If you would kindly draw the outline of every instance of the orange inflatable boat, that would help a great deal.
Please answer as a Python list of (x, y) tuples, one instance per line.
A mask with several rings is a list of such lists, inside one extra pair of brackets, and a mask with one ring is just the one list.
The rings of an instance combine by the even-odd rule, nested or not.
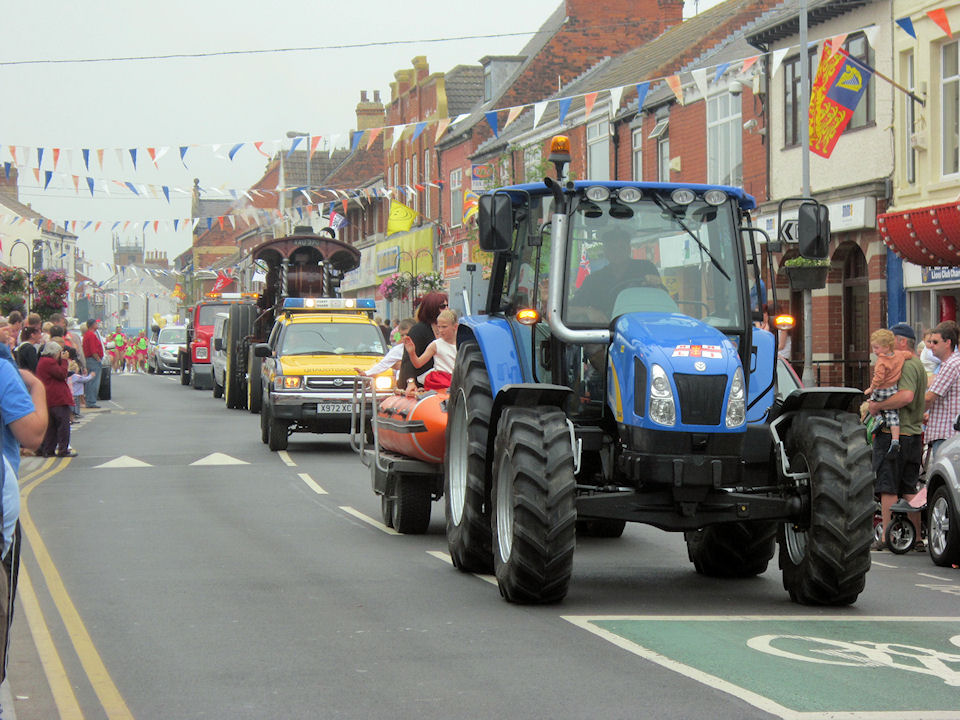
[(385, 449), (429, 463), (442, 463), (445, 452), (445, 431), (447, 423), (447, 406), (448, 392), (434, 392), (422, 393), (414, 398), (399, 394), (388, 397), (379, 403), (377, 420), (379, 443)]

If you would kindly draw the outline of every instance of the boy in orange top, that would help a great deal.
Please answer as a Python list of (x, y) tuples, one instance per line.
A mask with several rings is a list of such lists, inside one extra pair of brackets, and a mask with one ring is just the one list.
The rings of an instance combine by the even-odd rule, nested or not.
[[(871, 350), (877, 357), (871, 384), (864, 392), (872, 401), (880, 402), (894, 395), (898, 390), (898, 386), (904, 362), (912, 356), (909, 351), (894, 351), (894, 335), (890, 330), (880, 329), (871, 334)], [(891, 431), (891, 444), (888, 454), (894, 455), (900, 452), (900, 419), (898, 410), (883, 410), (882, 413), (884, 421)]]

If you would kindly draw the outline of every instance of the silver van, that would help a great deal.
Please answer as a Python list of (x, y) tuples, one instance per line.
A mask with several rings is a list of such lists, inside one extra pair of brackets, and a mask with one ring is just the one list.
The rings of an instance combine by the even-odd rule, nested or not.
[(229, 314), (221, 312), (216, 314), (214, 318), (214, 328), (212, 336), (211, 364), (213, 377), (212, 392), (214, 398), (222, 398), (224, 394), (224, 378), (226, 363), (227, 335)]

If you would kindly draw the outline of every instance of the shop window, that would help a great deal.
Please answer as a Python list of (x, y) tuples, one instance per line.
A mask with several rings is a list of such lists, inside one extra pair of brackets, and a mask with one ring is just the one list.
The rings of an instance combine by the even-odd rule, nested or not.
[(863, 253), (858, 246), (852, 243), (845, 243), (842, 249), (845, 253), (843, 269), (843, 327), (844, 383), (849, 387), (867, 387), (870, 382), (870, 366), (869, 281), (867, 264)]

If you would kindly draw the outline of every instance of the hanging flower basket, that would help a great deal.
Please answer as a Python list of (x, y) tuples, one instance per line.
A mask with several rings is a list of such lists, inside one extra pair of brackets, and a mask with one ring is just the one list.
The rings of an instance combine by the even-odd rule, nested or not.
[(408, 277), (399, 273), (394, 273), (383, 280), (378, 290), (381, 295), (387, 300), (404, 299), (406, 298), (410, 289), (410, 283)]
[(820, 289), (825, 287), (830, 266), (807, 266), (785, 266), (784, 270), (787, 275), (791, 289), (795, 291)]
[(445, 288), (445, 282), (443, 276), (438, 272), (421, 273), (417, 277), (417, 292), (422, 295), (433, 292), (442, 292)]

